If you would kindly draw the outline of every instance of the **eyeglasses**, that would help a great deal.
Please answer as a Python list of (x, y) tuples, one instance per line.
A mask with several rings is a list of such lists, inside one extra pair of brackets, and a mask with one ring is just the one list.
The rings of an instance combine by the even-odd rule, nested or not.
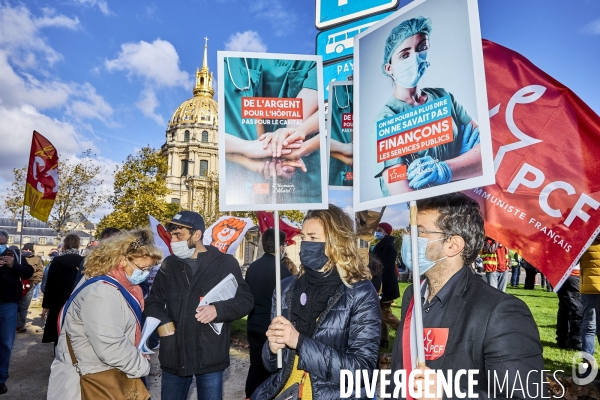
[(128, 259), (126, 260), (129, 262), (138, 269), (142, 270), (143, 271), (150, 270), (154, 268), (157, 264), (146, 267), (141, 267), (137, 265), (137, 264), (132, 261)]
[[(417, 230), (418, 237), (419, 236), (429, 234), (439, 234), (447, 236), (449, 235), (445, 232), (437, 231), (419, 230)], [(409, 234), (411, 233), (411, 229), (409, 226), (407, 233)]]

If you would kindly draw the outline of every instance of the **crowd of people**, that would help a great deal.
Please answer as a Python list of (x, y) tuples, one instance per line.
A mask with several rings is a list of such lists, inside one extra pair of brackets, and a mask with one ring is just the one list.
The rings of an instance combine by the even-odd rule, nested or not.
[[(161, 399), (186, 400), (194, 377), (198, 399), (222, 399), (223, 371), (228, 368), (231, 322), (247, 316), (247, 334), (251, 359), (244, 392), (248, 399), (339, 399), (341, 370), (363, 370), (370, 376), (379, 366), (379, 352), (390, 345), (389, 329), (396, 330), (390, 369), (410, 371), (418, 367), (410, 335), (414, 305), (412, 285), (402, 294), (400, 320), (391, 310), (400, 297), (398, 265), (412, 272), (412, 247), (407, 235), (397, 242), (390, 224), (382, 222), (375, 231), (369, 257), (361, 256), (352, 218), (333, 204), (327, 210), (308, 210), (302, 224), (299, 267), (285, 261), (286, 235), (279, 231), (281, 291), (281, 315), (277, 315), (275, 304), (276, 232), (268, 228), (260, 238), (264, 254), (249, 266), (244, 277), (236, 259), (202, 242), (205, 226), (202, 215), (182, 210), (166, 224), (173, 255), (163, 256), (148, 230), (120, 231), (111, 227), (102, 233), (99, 242), (83, 257), (79, 255), (79, 239), (74, 235), (66, 235), (61, 251), (45, 269), (32, 244), (25, 244), (21, 255), (7, 247), (8, 234), (0, 230), (0, 393), (5, 393), (11, 349), (16, 333), (24, 330), (31, 289), (44, 280), (42, 312), (47, 319), (42, 342), (54, 342), (55, 350), (48, 387), (48, 399), (108, 398), (107, 393), (133, 392), (138, 399), (150, 398), (143, 379), (150, 371), (149, 357), (140, 350), (141, 331), (146, 318), (158, 319), (157, 341), (146, 345), (155, 349), (160, 342)], [(485, 235), (482, 216), (477, 202), (461, 194), (451, 194), (418, 201), (418, 260), (424, 280), (421, 295), (424, 331), (446, 332), (443, 352), (426, 350), (427, 370), (479, 370), (482, 377), (492, 370), (510, 379), (544, 369), (539, 332), (527, 305), (505, 291), (507, 285), (519, 285), (520, 267), (528, 268), (521, 256)], [(558, 292), (557, 342), (562, 346), (594, 353), (597, 314), (600, 301), (600, 241), (598, 237), (582, 258), (580, 266)], [(204, 304), (202, 298), (228, 276), (235, 281), (235, 293), (227, 299)], [(489, 389), (487, 379), (480, 379), (474, 389), (483, 397)], [(541, 386), (542, 375), (525, 383), (533, 389)], [(354, 397), (368, 399), (363, 383)], [(415, 386), (425, 383), (425, 373), (416, 376)], [(277, 354), (281, 351), (283, 368), (277, 368)], [(466, 381), (460, 380), (460, 388), (466, 388)], [(26, 280), (30, 291), (23, 291)]]

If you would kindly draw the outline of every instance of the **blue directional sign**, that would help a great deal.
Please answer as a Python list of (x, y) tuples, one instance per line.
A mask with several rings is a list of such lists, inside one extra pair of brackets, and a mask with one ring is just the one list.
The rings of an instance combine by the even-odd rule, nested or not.
[(316, 54), (322, 56), (324, 62), (351, 55), (353, 54), (354, 46), (354, 38), (357, 34), (366, 30), (377, 22), (392, 14), (392, 12), (388, 12), (359, 20), (319, 33), (316, 40)]
[(315, 24), (317, 29), (321, 30), (350, 21), (388, 10), (394, 9), (399, 5), (399, 0), (316, 0), (316, 17)]
[(323, 67), (323, 73), (325, 93), (324, 98), (326, 100), (328, 100), (329, 92), (329, 83), (332, 81), (346, 81), (350, 75), (353, 75), (354, 62), (353, 58), (349, 58), (349, 59), (331, 64)]

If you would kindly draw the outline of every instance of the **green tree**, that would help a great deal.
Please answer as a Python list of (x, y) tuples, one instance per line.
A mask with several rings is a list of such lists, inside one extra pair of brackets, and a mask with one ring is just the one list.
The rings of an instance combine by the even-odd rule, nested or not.
[[(48, 225), (57, 231), (59, 238), (64, 237), (68, 231), (78, 229), (83, 222), (77, 222), (71, 217), (79, 214), (89, 218), (98, 208), (106, 202), (106, 197), (101, 188), (103, 181), (100, 176), (105, 172), (103, 167), (98, 164), (95, 156), (90, 150), (86, 150), (75, 160), (64, 159), (59, 161), (59, 184), (56, 199), (48, 220)], [(4, 209), (11, 218), (20, 218), (23, 205), (27, 172), (27, 167), (13, 169), (14, 180), (9, 188), (8, 192), (4, 197)], [(26, 213), (28, 213), (28, 207), (26, 207)]]
[(143, 148), (134, 155), (129, 155), (121, 167), (117, 167), (115, 171), (114, 194), (109, 197), (109, 202), (113, 207), (113, 211), (101, 219), (97, 227), (97, 234), (105, 228), (110, 226), (122, 229), (131, 229), (139, 227), (148, 226), (148, 213), (161, 221), (171, 219), (178, 211), (178, 204), (167, 203), (166, 197), (170, 192), (166, 183), (166, 177), (168, 170), (167, 159), (157, 150), (148, 146)]

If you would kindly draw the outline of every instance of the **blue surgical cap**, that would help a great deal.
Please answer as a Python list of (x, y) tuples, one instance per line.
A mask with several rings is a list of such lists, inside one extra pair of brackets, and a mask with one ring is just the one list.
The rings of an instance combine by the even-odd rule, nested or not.
[(395, 27), (390, 33), (386, 41), (384, 56), (384, 61), (382, 65), (382, 70), (385, 75), (388, 75), (385, 71), (385, 65), (389, 63), (392, 55), (398, 46), (405, 40), (410, 37), (419, 33), (424, 33), (429, 37), (432, 29), (431, 19), (420, 16), (420, 17), (409, 19), (404, 21)]

